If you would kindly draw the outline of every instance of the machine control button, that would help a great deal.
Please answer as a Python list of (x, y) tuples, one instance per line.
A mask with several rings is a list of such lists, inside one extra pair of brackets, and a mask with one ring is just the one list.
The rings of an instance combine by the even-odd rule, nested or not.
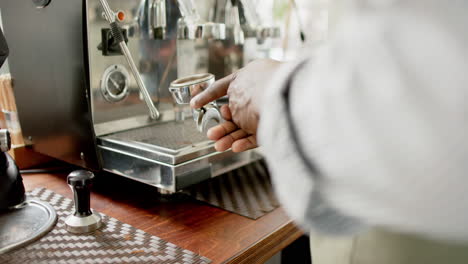
[(119, 22), (123, 22), (124, 21), (126, 17), (125, 13), (121, 10), (120, 10), (116, 12), (116, 17)]

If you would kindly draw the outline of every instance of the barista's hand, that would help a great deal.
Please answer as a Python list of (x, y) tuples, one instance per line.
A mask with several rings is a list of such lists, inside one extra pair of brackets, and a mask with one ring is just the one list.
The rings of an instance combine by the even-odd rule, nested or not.
[(227, 94), (229, 97), (229, 105), (221, 107), (221, 113), (226, 122), (210, 129), (208, 132), (208, 138), (216, 141), (215, 148), (219, 151), (224, 151), (230, 148), (235, 152), (240, 152), (257, 147), (256, 140), (256, 136), (259, 117), (259, 108), (261, 104), (262, 93), (270, 80), (273, 76), (281, 63), (273, 60), (258, 60), (249, 64), (242, 69), (216, 82), (207, 89), (192, 99), (191, 104), (192, 108), (199, 108)]
[(250, 134), (244, 130), (238, 127), (232, 120), (232, 115), (228, 105), (223, 105), (221, 108), (221, 113), (226, 122), (223, 123), (208, 130), (207, 135), (209, 139), (216, 141), (215, 145), (216, 151), (224, 151), (232, 147), (232, 152), (240, 152), (248, 150), (257, 147), (256, 140), (256, 134)]

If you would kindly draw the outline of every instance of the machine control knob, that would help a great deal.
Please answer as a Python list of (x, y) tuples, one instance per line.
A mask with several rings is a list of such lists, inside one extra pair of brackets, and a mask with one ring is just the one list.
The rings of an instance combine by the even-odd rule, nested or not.
[(6, 152), (10, 150), (11, 146), (11, 139), (9, 131), (6, 129), (0, 129), (0, 152)]
[(69, 174), (67, 178), (67, 182), (73, 191), (74, 197), (75, 212), (67, 218), (65, 222), (67, 231), (74, 233), (87, 233), (97, 230), (101, 225), (101, 217), (90, 209), (90, 192), (94, 175), (92, 172), (83, 170), (77, 170)]

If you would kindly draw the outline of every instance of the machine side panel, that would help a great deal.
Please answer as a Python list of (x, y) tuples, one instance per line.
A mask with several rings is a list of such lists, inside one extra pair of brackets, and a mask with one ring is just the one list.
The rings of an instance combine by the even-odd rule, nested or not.
[(70, 0), (52, 0), (46, 8), (36, 8), (33, 1), (1, 1), (0, 6), (6, 39), (10, 47), (10, 69), (14, 82), (14, 91), (24, 138), (28, 143), (32, 143), (34, 150), (79, 166), (98, 169), (98, 164), (96, 156), (95, 142), (90, 110), (88, 105), (86, 68), (84, 44), (84, 1)]

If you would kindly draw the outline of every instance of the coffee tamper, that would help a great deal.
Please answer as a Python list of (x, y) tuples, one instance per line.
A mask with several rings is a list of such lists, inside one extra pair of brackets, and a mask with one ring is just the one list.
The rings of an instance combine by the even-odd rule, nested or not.
[(76, 233), (77, 234), (93, 232), (101, 226), (101, 219), (100, 215), (91, 211), (90, 206), (90, 191), (94, 177), (93, 172), (82, 170), (77, 170), (69, 174), (67, 178), (67, 182), (74, 194), (75, 212), (67, 218), (65, 222), (66, 230), (72, 233)]

